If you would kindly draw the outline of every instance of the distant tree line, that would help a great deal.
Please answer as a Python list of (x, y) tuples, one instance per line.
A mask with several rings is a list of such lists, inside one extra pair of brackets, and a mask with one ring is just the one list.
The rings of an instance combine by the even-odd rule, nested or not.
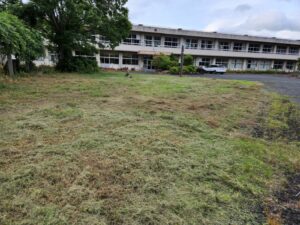
[[(86, 62), (79, 62), (77, 58), (72, 55), (72, 51), (75, 50), (92, 54), (96, 52), (95, 42), (91, 39), (92, 35), (99, 34), (104, 35), (110, 42), (110, 47), (114, 48), (125, 38), (127, 37), (131, 29), (131, 24), (128, 18), (128, 10), (125, 6), (127, 0), (30, 0), (25, 3), (20, 0), (0, 0), (0, 54), (5, 54), (9, 62), (13, 54), (19, 60), (23, 60), (29, 65), (31, 61), (42, 55), (43, 55), (43, 43), (46, 39), (48, 47), (58, 55), (58, 61), (56, 69), (63, 72), (70, 72), (78, 70), (77, 65), (86, 65)], [(9, 65), (10, 74), (14, 72), (11, 69), (12, 63), (10, 61)], [(94, 63), (91, 63), (92, 66), (98, 66)]]

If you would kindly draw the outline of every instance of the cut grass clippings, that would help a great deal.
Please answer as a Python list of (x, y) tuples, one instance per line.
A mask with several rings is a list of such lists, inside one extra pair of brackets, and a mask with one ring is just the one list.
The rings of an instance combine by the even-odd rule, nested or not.
[[(243, 81), (229, 81), (167, 76), (133, 75), (132, 79), (125, 78), (121, 73), (103, 73), (89, 75), (61, 74), (22, 78), (14, 82), (0, 79), (0, 224), (87, 224), (91, 225), (136, 224), (203, 224), (207, 225), (242, 224), (266, 224), (268, 219), (264, 212), (265, 201), (286, 179), (285, 174), (292, 173), (300, 168), (299, 162), (300, 156), (299, 141), (288, 141), (281, 135), (272, 139), (252, 136), (259, 119), (268, 117), (268, 113), (259, 113), (266, 103), (275, 101), (272, 116), (276, 114), (278, 109), (276, 100), (262, 91), (260, 84)], [(289, 121), (279, 118), (280, 121)]]

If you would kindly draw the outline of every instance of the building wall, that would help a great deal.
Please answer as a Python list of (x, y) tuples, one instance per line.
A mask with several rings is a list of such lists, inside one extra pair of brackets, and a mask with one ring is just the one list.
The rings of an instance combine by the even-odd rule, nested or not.
[[(143, 70), (149, 68), (144, 68), (144, 58), (162, 54), (171, 55), (169, 54), (181, 55), (181, 46), (185, 46), (185, 54), (189, 54), (193, 56), (195, 61), (195, 66), (201, 65), (202, 59), (210, 59), (208, 64), (216, 64), (220, 63), (225, 65), (231, 70), (271, 70), (282, 65), (280, 70), (290, 72), (297, 69), (296, 63), (300, 56), (300, 41), (288, 40), (272, 38), (257, 37), (245, 35), (239, 35), (221, 34), (213, 32), (187, 31), (187, 30), (152, 27), (139, 25), (133, 27), (131, 36), (125, 40), (118, 46), (114, 50), (110, 49), (108, 43), (103, 36), (95, 35), (95, 40), (103, 45), (95, 45), (98, 50), (98, 54), (85, 57), (95, 57), (99, 67), (115, 69)], [(46, 51), (46, 57), (36, 61), (36, 65), (55, 65), (54, 55)], [(134, 55), (135, 59), (130, 59), (129, 55)], [(177, 39), (175, 44), (174, 38)], [(206, 40), (207, 44), (203, 45)], [(240, 49), (236, 46), (240, 45)]]
[[(185, 46), (185, 54), (189, 54), (193, 56), (195, 60), (195, 66), (199, 66), (202, 58), (210, 58), (210, 64), (217, 64), (220, 62), (225, 63), (230, 70), (273, 70), (275, 65), (282, 65), (282, 68), (277, 70), (291, 72), (297, 69), (296, 63), (300, 55), (300, 41), (288, 40), (272, 38), (256, 37), (244, 35), (233, 35), (194, 31), (188, 31), (180, 29), (173, 29), (153, 27), (139, 25), (133, 27), (131, 39), (126, 40), (113, 50), (121, 54), (130, 53), (139, 54), (139, 60), (143, 61), (143, 56), (163, 54), (170, 55), (170, 54), (181, 55), (181, 45)], [(177, 42), (176, 46), (168, 46), (165, 41), (171, 38), (177, 38)], [(211, 41), (211, 48), (202, 47), (202, 41)], [(138, 70), (144, 70), (142, 62), (134, 68)], [(160, 37), (160, 44), (154, 44), (154, 37)], [(115, 69), (124, 67), (120, 59), (119, 65), (113, 65)], [(109, 47), (99, 49), (100, 53), (109, 50)], [(152, 42), (147, 43), (147, 36), (152, 36)], [(99, 63), (99, 65), (106, 68), (112, 66)], [(236, 44), (240, 44), (242, 49), (236, 49)], [(224, 41), (226, 44), (224, 49)], [(190, 43), (192, 39), (193, 44)]]

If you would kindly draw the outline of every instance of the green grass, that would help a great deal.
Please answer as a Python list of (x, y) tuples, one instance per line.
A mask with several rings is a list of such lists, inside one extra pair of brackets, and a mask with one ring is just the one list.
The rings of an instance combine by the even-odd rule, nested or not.
[(268, 221), (263, 212), (265, 200), (271, 195), (271, 191), (285, 180), (284, 175), (300, 168), (300, 160), (299, 142), (295, 141), (286, 142), (283, 137), (271, 141), (267, 138), (254, 138), (251, 133), (257, 125), (257, 118), (268, 120), (267, 115), (258, 113), (269, 103), (274, 106), (270, 118), (277, 118), (278, 109), (275, 97), (266, 95), (259, 84), (242, 81), (223, 81), (207, 79), (151, 75), (133, 75), (133, 79), (129, 79), (118, 73), (102, 73), (90, 75), (62, 74), (22, 78), (14, 82), (2, 79), (0, 85), (0, 224), (108, 224), (148, 225), (165, 224), (203, 224), (207, 225), (240, 224), (263, 224)]

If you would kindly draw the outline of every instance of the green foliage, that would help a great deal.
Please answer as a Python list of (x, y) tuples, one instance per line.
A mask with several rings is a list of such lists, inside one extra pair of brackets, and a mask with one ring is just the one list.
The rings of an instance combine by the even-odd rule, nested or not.
[(195, 66), (191, 65), (187, 66), (184, 66), (183, 69), (183, 73), (186, 74), (195, 74), (197, 72), (197, 68)]
[[(183, 74), (193, 74), (197, 73), (197, 68), (195, 66), (191, 65), (187, 66), (184, 66), (183, 69)], [(169, 69), (170, 74), (179, 74), (180, 72), (180, 67), (178, 66), (174, 66)]]
[(12, 54), (16, 55), (19, 59), (23, 60), (28, 61), (35, 59), (43, 54), (43, 44), (41, 35), (37, 32), (25, 26), (23, 22), (22, 22), (16, 17), (12, 15), (5, 12), (0, 12), (0, 44), (3, 48), (0, 48), (0, 53), (5, 55)]
[(93, 73), (98, 71), (98, 68), (97, 63), (95, 58), (91, 57), (70, 57), (72, 58), (67, 58), (63, 60), (59, 61), (57, 67), (62, 69), (65, 72), (72, 72)]
[(184, 58), (184, 66), (192, 66), (194, 64), (194, 60), (193, 56), (189, 55), (185, 55)]
[(159, 54), (161, 55), (156, 56), (155, 55), (152, 63), (155, 68), (161, 70), (169, 70), (171, 67), (178, 66), (178, 61), (176, 61), (176, 58), (172, 57), (163, 54)]
[(50, 74), (55, 72), (55, 68), (51, 66), (42, 65), (38, 67), (37, 70), (39, 73), (46, 74)]
[(169, 71), (171, 74), (179, 74), (180, 70), (181, 69), (177, 66), (174, 66), (170, 68)]
[[(106, 37), (110, 42), (110, 46), (113, 48), (118, 45), (121, 40), (127, 37), (131, 28), (131, 24), (128, 19), (128, 9), (124, 6), (127, 0), (119, 0), (115, 1), (107, 0), (83, 0), (79, 1), (75, 0), (53, 0), (49, 1), (41, 0), (31, 0), (26, 3), (22, 4), (17, 12), (19, 17), (23, 19), (28, 23), (40, 30), (49, 41), (51, 46), (59, 54), (59, 61), (57, 69), (64, 71), (68, 71), (72, 68), (81, 68), (81, 66), (77, 67), (71, 65), (73, 61), (72, 56), (72, 50), (77, 49), (95, 51), (95, 44), (99, 44), (91, 42), (91, 36), (95, 34), (100, 34)], [(62, 65), (68, 67), (66, 68), (62, 67)], [(31, 10), (30, 14), (26, 13)]]

